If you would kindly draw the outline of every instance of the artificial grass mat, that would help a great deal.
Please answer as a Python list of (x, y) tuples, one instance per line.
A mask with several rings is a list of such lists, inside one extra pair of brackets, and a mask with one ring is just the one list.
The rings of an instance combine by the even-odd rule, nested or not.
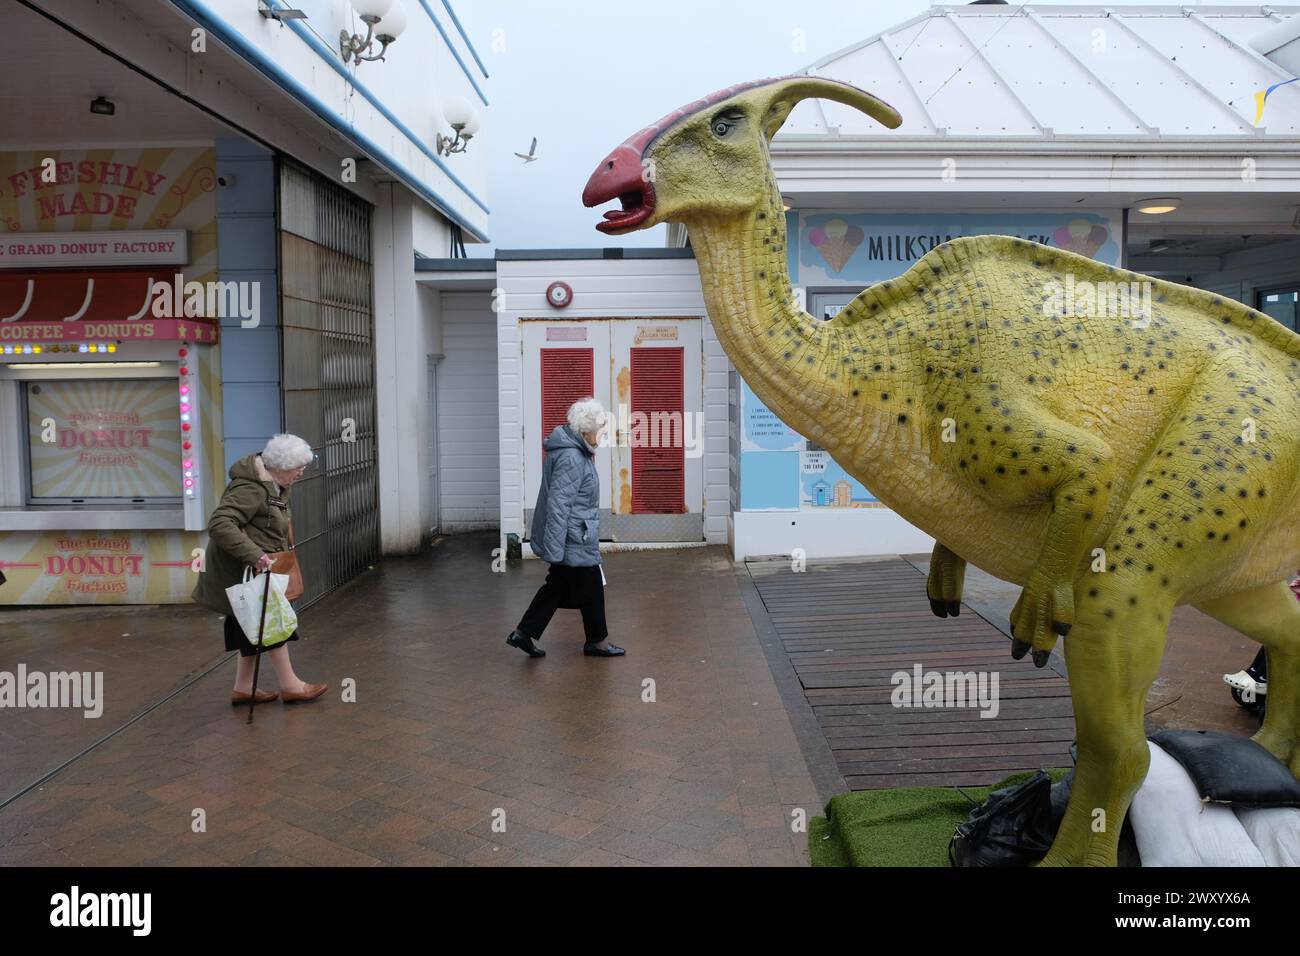
[[(827, 804), (825, 817), (812, 817), (809, 828), (809, 847), (812, 866), (948, 867), (948, 846), (957, 826), (994, 791), (1028, 780), (1034, 772), (1022, 772), (986, 787), (906, 788), (852, 792), (836, 796)], [(1069, 772), (1066, 768), (1047, 770), (1054, 783)]]

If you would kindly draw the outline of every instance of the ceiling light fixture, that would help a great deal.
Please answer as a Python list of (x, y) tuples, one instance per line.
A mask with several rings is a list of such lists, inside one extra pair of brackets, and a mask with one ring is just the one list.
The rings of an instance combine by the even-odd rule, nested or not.
[(90, 112), (94, 114), (111, 116), (115, 114), (115, 104), (110, 100), (103, 96), (97, 96), (90, 102)]
[(55, 362), (9, 363), (8, 368), (13, 369), (55, 369), (59, 370), (78, 369), (135, 368), (158, 368), (161, 363), (154, 361), (140, 361), (138, 362)]
[(1168, 213), (1177, 209), (1181, 200), (1177, 197), (1158, 197), (1139, 200), (1135, 203), (1136, 211), (1151, 215), (1159, 215)]

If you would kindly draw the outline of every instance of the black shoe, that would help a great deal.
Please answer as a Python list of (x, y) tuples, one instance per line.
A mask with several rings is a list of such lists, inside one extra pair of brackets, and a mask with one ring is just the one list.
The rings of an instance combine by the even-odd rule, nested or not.
[(584, 656), (611, 657), (624, 656), (626, 652), (625, 649), (612, 644), (609, 644), (607, 649), (601, 649), (590, 643), (586, 643), (583, 650)]
[(531, 639), (516, 630), (511, 632), (506, 641), (507, 644), (521, 649), (531, 657), (538, 658), (546, 656), (546, 652), (536, 647)]

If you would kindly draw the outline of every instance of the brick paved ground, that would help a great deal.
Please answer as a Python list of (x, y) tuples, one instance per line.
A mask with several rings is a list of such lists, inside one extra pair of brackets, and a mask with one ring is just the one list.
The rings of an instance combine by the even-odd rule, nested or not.
[(142, 609), (133, 607), (42, 609), (0, 609), (0, 668), (12, 673), (21, 661), (31, 673), (72, 669), (98, 671), (105, 675), (102, 716), (86, 720), (81, 710), (0, 710), (0, 802), (56, 768), (181, 687), (200, 672), (220, 662), (225, 655), (219, 639), (210, 640), (212, 623), (221, 619), (192, 605)]
[(1252, 661), (1259, 648), (1258, 644), (1236, 631), (1223, 625), (1192, 607), (1175, 608), (1169, 629), (1161, 670), (1148, 696), (1146, 712), (1148, 728), (1211, 729), (1249, 736), (1258, 730), (1259, 721), (1235, 703), (1222, 679), (1223, 674), (1245, 669)]
[[(192, 608), (11, 625), (0, 640), (0, 666), (105, 670), (108, 707), (98, 722), (59, 712), (0, 712), (6, 746), (0, 793), (12, 794), (191, 679), (177, 694), (0, 812), (0, 864), (569, 864), (798, 864), (807, 861), (803, 835), (790, 832), (791, 810), (819, 811), (820, 803), (722, 548), (616, 554), (607, 558), (612, 639), (630, 649), (625, 660), (583, 658), (578, 613), (562, 610), (544, 638), (549, 657), (533, 662), (503, 640), (544, 575), (545, 565), (529, 560), (500, 575), (488, 570), (495, 535), (450, 538), (426, 557), (390, 560), (307, 611), (293, 653), (302, 677), (331, 683), (329, 695), (311, 705), (263, 705), (252, 727), (228, 703), (233, 661), (193, 680), (222, 655), (218, 619)], [(338, 692), (345, 677), (356, 681), (357, 703), (342, 703)], [(505, 811), (506, 832), (492, 832), (493, 810)], [(206, 833), (190, 830), (195, 810), (206, 814)], [(655, 680), (656, 702), (641, 699), (646, 678)]]
[[(106, 694), (103, 718), (89, 721), (70, 711), (0, 711), (0, 803), (110, 734), (121, 731), (32, 791), (0, 808), (0, 865), (99, 864), (797, 864), (807, 861), (803, 835), (789, 831), (791, 809), (817, 813), (827, 793), (817, 793), (743, 600), (735, 569), (721, 548), (608, 555), (611, 637), (632, 651), (624, 660), (583, 659), (578, 613), (561, 611), (544, 641), (549, 657), (533, 662), (502, 642), (545, 573), (540, 562), (518, 563), (504, 576), (488, 570), (495, 535), (449, 538), (428, 556), (389, 561), (307, 611), (293, 653), (303, 677), (332, 684), (328, 697), (306, 706), (265, 705), (251, 728), (227, 703), (234, 663), (221, 650), (219, 618), (195, 608), (0, 612), (0, 669), (103, 670)], [(1217, 728), (1250, 734), (1256, 722), (1230, 702), (1220, 674), (1246, 666), (1255, 651), (1253, 643), (1188, 607), (1176, 612), (1162, 670), (1147, 706), (1152, 724)], [(971, 596), (995, 624), (1013, 593), (990, 582)], [(337, 694), (344, 677), (356, 681), (357, 703), (345, 705)], [(207, 833), (190, 831), (195, 809), (206, 813)], [(641, 701), (645, 678), (655, 680), (656, 703)], [(506, 832), (492, 832), (492, 812), (505, 811)]]

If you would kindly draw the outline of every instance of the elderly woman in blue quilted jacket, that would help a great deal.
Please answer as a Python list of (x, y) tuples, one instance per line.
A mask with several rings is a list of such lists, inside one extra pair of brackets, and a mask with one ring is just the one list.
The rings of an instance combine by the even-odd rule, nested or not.
[(543, 443), (545, 451), (541, 485), (531, 526), (530, 543), (534, 553), (551, 564), (546, 579), (507, 642), (537, 659), (546, 655), (536, 644), (558, 607), (576, 608), (581, 611), (585, 635), (584, 655), (602, 657), (623, 656), (624, 649), (609, 643), (604, 610), (604, 576), (600, 565), (599, 538), (599, 481), (594, 458), (608, 416), (598, 400), (588, 397), (575, 402), (567, 412), (567, 424), (556, 427)]

